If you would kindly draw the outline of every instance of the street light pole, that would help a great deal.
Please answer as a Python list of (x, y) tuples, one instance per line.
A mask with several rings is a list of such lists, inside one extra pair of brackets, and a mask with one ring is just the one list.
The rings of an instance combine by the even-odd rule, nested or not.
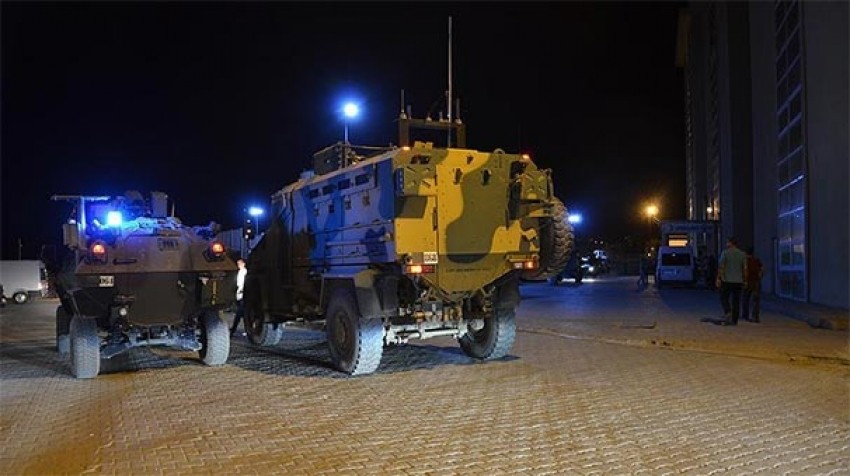
[(260, 223), (260, 217), (264, 214), (264, 210), (262, 208), (255, 206), (251, 206), (248, 210), (249, 215), (250, 215), (254, 218), (256, 225), (255, 224), (256, 230), (256, 235), (259, 236), (261, 232)]
[(653, 224), (659, 211), (657, 205), (653, 204), (649, 204), (645, 209), (645, 214), (647, 218), (648, 228), (648, 244), (652, 245), (651, 244), (652, 240), (653, 228)]
[(359, 106), (354, 103), (350, 102), (343, 105), (344, 127), (344, 141), (347, 146), (349, 142), (348, 131), (349, 123), (349, 119), (353, 119), (359, 115)]

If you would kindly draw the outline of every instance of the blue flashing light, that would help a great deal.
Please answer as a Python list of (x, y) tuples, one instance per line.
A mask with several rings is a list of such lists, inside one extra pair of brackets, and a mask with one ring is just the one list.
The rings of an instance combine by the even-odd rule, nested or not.
[(262, 208), (255, 206), (250, 206), (248, 210), (249, 215), (250, 215), (254, 217), (260, 216), (264, 214), (264, 210)]
[(354, 103), (350, 102), (343, 105), (343, 114), (348, 118), (354, 118), (358, 116), (360, 111), (358, 105)]
[(107, 213), (106, 223), (108, 227), (120, 227), (123, 222), (123, 217), (121, 212), (113, 210)]
[(570, 214), (568, 217), (568, 222), (572, 224), (579, 224), (581, 223), (583, 219), (581, 214)]

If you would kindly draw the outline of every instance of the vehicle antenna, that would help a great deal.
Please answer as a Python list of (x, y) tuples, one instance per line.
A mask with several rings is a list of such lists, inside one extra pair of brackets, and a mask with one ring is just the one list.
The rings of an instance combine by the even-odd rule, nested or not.
[(404, 91), (404, 89), (401, 89), (401, 100), (400, 119), (407, 119), (407, 115), (405, 113)]
[(449, 15), (448, 22), (448, 82), (447, 105), (447, 110), (448, 112), (447, 117), (449, 126), (447, 129), (448, 133), (447, 144), (447, 148), (450, 148), (452, 143), (452, 17)]

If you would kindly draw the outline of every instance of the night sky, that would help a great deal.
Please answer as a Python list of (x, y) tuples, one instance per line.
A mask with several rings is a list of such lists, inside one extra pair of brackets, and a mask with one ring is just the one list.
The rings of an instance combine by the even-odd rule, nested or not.
[(176, 203), (176, 214), (187, 224), (205, 224), (214, 219), (228, 228), (240, 226), (244, 206), (268, 203), (268, 197), (310, 166), (312, 152), (343, 138), (343, 123), (337, 111), (344, 96), (362, 100), (363, 114), (348, 130), (354, 144), (385, 145), (396, 141), (401, 88), (416, 117), (445, 110), (443, 97), (447, 81), (447, 17), (453, 16), (454, 95), (460, 98), (470, 148), (529, 153), (539, 166), (553, 169), (557, 195), (586, 218), (578, 234), (613, 239), (642, 232), (640, 208), (649, 198), (658, 197), (663, 218), (684, 218), (683, 81), (674, 63), (678, 3), (484, 3), (446, 4), (424, 3), (145, 3), (43, 4), (2, 2), (2, 258), (18, 258), (17, 239), (22, 238), (24, 259), (37, 258), (43, 244), (61, 246), (61, 223), (68, 217), (69, 205), (48, 200), (54, 194), (118, 195), (129, 189), (165, 191)]

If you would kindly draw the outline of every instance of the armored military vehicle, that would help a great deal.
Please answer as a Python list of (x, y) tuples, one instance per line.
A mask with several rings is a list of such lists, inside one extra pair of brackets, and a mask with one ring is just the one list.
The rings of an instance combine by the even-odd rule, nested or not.
[(232, 303), (234, 298), (236, 265), (221, 242), (214, 240), (217, 224), (192, 227), (184, 226), (179, 219), (167, 215), (168, 197), (165, 193), (153, 192), (148, 202), (139, 192), (131, 191), (122, 196), (56, 195), (53, 200), (71, 201), (74, 205), (71, 217), (63, 227), (64, 243), (70, 249), (62, 271), (57, 278), (57, 289), (61, 302), (56, 312), (57, 349), (62, 353), (70, 352), (70, 370), (76, 378), (93, 378), (99, 373), (101, 358), (109, 359), (136, 346), (169, 346), (198, 352), (202, 361), (209, 365), (224, 365), (229, 353), (229, 333), (226, 323), (219, 317), (219, 311)]
[[(463, 123), (456, 121), (411, 119), (401, 114), (399, 147), (367, 148), (339, 143), (315, 154), (313, 169), (272, 195), (273, 218), (270, 227), (249, 256), (245, 292), (245, 317), (249, 340), (259, 346), (275, 345), (281, 338), (285, 324), (323, 322), (333, 363), (340, 371), (353, 375), (376, 371), (385, 345), (404, 343), (413, 338), (454, 336), (467, 356), (490, 361), (508, 355), (516, 336), (515, 310), (520, 301), (519, 282), (524, 273), (541, 281), (561, 270), (571, 246), (563, 204), (555, 198), (550, 170), (540, 170), (527, 155), (509, 154), (501, 150), (485, 152), (465, 148)], [(410, 130), (417, 127), (455, 134), (457, 147), (437, 148), (431, 142), (409, 141)]]

